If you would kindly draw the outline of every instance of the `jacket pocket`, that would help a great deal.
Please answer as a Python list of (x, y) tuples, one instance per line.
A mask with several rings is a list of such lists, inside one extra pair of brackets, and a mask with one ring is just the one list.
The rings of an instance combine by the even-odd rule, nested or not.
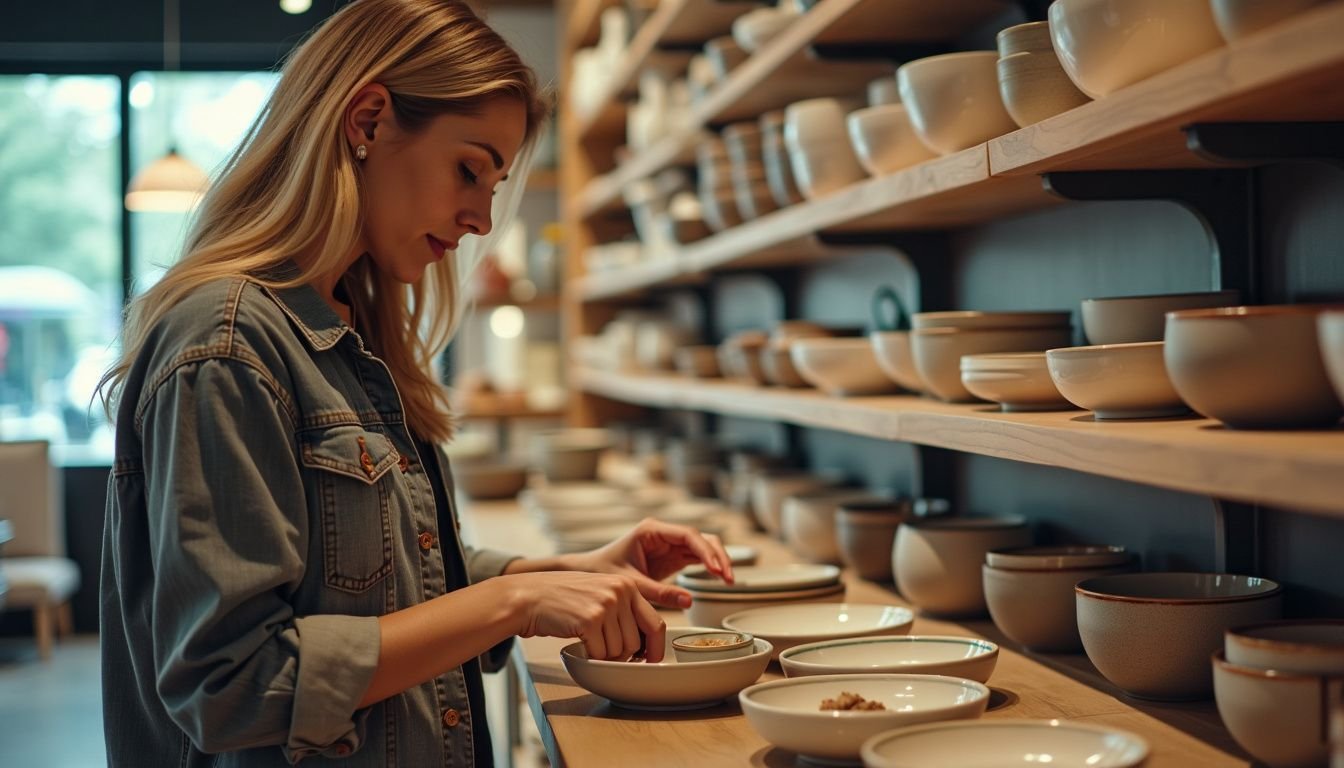
[(324, 580), (328, 586), (350, 592), (363, 592), (391, 573), (393, 558), (393, 539), (386, 474), (397, 466), (400, 457), (387, 436), (353, 425), (340, 425), (304, 432), (300, 439), (301, 461), (311, 471), (308, 485), (320, 508), (323, 543)]

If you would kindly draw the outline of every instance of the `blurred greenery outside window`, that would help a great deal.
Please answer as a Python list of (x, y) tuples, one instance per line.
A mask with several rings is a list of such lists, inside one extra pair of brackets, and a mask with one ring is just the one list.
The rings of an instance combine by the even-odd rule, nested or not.
[[(110, 461), (113, 434), (94, 395), (97, 381), (116, 356), (122, 309), (123, 264), (121, 168), (125, 161), (133, 174), (173, 148), (212, 175), (243, 137), (275, 85), (276, 75), (264, 72), (140, 72), (129, 77), (129, 158), (121, 158), (121, 77), (106, 75), (0, 75), (0, 440), (48, 439), (68, 463)], [(179, 255), (190, 214), (130, 213), (131, 279), (137, 293), (152, 285)]]

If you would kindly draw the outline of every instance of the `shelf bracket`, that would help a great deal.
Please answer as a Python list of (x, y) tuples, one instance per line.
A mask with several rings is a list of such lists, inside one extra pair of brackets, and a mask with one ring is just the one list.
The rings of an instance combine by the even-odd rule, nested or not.
[(1215, 547), (1215, 572), (1257, 576), (1260, 572), (1260, 511), (1257, 506), (1224, 501), (1217, 498), (1213, 499)]
[(1322, 161), (1344, 166), (1344, 122), (1298, 122), (1272, 123), (1200, 123), (1185, 127), (1187, 148), (1204, 158), (1216, 162), (1263, 164), (1286, 161)]
[(1203, 227), (1211, 242), (1215, 289), (1239, 289), (1246, 304), (1258, 303), (1263, 282), (1256, 214), (1256, 182), (1253, 169), (1244, 168), (1185, 170), (1121, 170), (1048, 172), (1042, 178), (1045, 189), (1065, 199), (1081, 201), (1164, 200), (1176, 203), (1192, 213)]
[(950, 257), (951, 249), (947, 231), (924, 231), (829, 233), (817, 233), (816, 238), (825, 246), (846, 247), (869, 245), (880, 245), (900, 252), (906, 256), (913, 267), (917, 280), (918, 311), (940, 311), (954, 308), (953, 266)]

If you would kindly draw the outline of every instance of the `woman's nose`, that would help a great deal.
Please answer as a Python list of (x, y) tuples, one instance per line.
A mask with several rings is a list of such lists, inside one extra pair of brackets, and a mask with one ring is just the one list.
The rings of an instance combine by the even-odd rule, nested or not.
[(486, 198), (484, 204), (475, 204), (466, 206), (461, 209), (458, 216), (458, 224), (471, 232), (479, 236), (487, 235), (492, 230), (491, 202), (492, 198)]

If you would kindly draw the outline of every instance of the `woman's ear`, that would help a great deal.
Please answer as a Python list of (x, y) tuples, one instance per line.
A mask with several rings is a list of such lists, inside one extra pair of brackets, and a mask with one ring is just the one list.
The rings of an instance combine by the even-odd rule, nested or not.
[(385, 133), (382, 128), (391, 121), (392, 117), (390, 92), (380, 83), (370, 83), (359, 90), (351, 100), (344, 113), (343, 129), (352, 153), (357, 151), (357, 147), (364, 146), (366, 154), (372, 152), (381, 134)]

